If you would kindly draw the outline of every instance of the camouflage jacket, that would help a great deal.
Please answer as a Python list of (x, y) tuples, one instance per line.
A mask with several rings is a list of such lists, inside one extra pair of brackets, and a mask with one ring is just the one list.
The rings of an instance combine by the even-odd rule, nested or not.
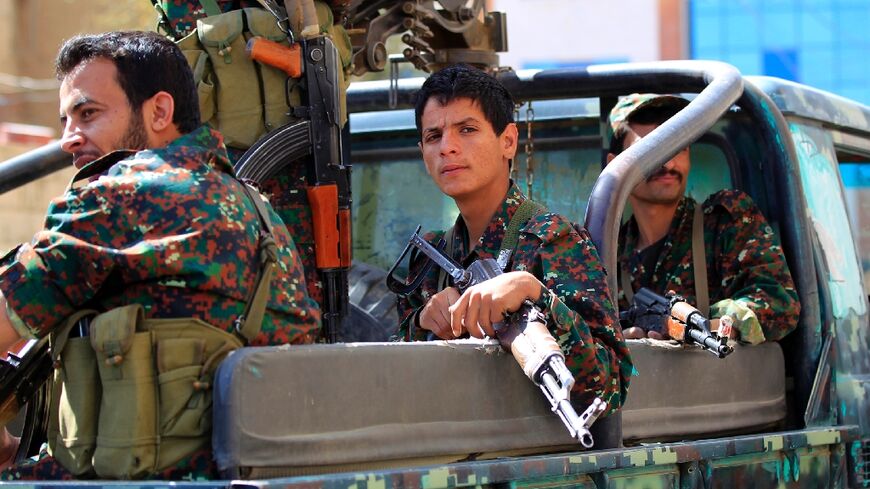
[[(574, 390), (576, 399), (588, 404), (596, 395), (606, 401), (611, 411), (623, 404), (633, 370), (629, 351), (617, 323), (616, 315), (606, 283), (605, 272), (586, 230), (574, 226), (565, 218), (555, 213), (544, 213), (533, 218), (520, 228), (519, 241), (507, 269), (528, 271), (540, 280), (555, 296), (549, 315), (548, 327), (566, 355), (566, 362), (576, 379)], [(453, 248), (453, 259), (467, 267), (476, 259), (497, 258), (508, 222), (526, 198), (516, 186), (512, 184), (502, 205), (496, 212), (484, 233), (470, 252), (467, 233), (461, 216), (456, 220)], [(406, 340), (425, 340), (427, 331), (414, 327), (411, 323), (428, 298), (437, 293), (438, 269), (433, 267), (418, 290), (407, 297), (399, 297), (398, 308), (402, 322), (399, 333)], [(425, 264), (425, 257), (412, 257), (410, 274), (414, 275)], [(425, 239), (434, 244), (444, 236), (444, 231), (427, 233)]]
[[(227, 331), (232, 329), (232, 321), (241, 314), (254, 287), (258, 270), (258, 234), (261, 226), (256, 210), (232, 172), (220, 134), (204, 126), (159, 149), (113, 153), (88, 165), (102, 165), (100, 174), (70, 189), (50, 203), (43, 231), (38, 232), (30, 243), (19, 246), (0, 261), (0, 286), (14, 321), (32, 335), (41, 336), (51, 331), (73, 312), (84, 307), (105, 310), (134, 302), (144, 305), (146, 317), (197, 317)], [(302, 271), (292, 239), (283, 226), (275, 225), (274, 234), (279, 247), (279, 265), (273, 278), (270, 298), (261, 331), (251, 344), (257, 345), (312, 342), (318, 337), (320, 313), (315, 302), (308, 297)], [(272, 221), (280, 224), (280, 218), (270, 209)]]
[[(711, 319), (727, 314), (735, 319), (734, 327), (740, 332), (740, 339), (753, 344), (780, 339), (796, 328), (800, 310), (796, 290), (781, 248), (772, 229), (749, 196), (737, 190), (723, 190), (709, 197), (702, 205)], [(679, 204), (650, 279), (653, 290), (661, 294), (673, 289), (693, 305), (696, 301), (692, 247), (692, 222), (696, 201), (685, 196)], [(633, 216), (621, 229), (620, 238), (619, 264), (629, 272), (634, 290), (640, 289), (640, 278), (646, 274), (639, 251), (635, 249), (639, 236), (636, 222)], [(622, 311), (629, 306), (621, 290), (617, 298)]]

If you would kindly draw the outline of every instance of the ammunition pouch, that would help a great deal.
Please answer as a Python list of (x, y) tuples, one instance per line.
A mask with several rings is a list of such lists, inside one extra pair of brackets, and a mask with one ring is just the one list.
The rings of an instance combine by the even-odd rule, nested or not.
[(170, 467), (191, 453), (209, 445), (211, 434), (213, 373), (229, 352), (243, 346), (240, 338), (194, 318), (162, 319), (144, 319), (142, 305), (128, 305), (97, 315), (91, 324), (89, 337), (65, 339), (60, 334), (52, 348), (56, 366), (49, 431), (49, 453), (76, 476), (96, 476), (109, 479), (137, 479)]
[[(246, 53), (246, 43), (251, 37), (258, 36), (285, 45), (289, 45), (287, 35), (280, 29), (274, 16), (266, 10), (258, 8), (246, 8), (197, 19), (195, 30), (177, 42), (192, 69), (198, 91), (201, 119), (222, 133), (228, 147), (244, 151), (266, 133), (297, 119), (291, 114), (292, 108), (302, 105), (298, 80), (291, 78), (275, 67), (252, 60)], [(327, 5), (317, 2), (317, 10), (321, 25), (321, 31), (330, 35), (338, 49), (343, 67), (349, 69), (352, 55), (349, 37), (341, 25), (332, 25), (333, 14)]]

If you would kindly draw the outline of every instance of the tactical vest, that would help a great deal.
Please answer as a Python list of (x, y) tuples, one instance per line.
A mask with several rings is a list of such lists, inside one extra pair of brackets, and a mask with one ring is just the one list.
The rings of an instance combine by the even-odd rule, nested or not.
[[(232, 3), (218, 0), (189, 0), (182, 2), (152, 0), (160, 15), (159, 28), (175, 39), (193, 71), (199, 99), (201, 119), (223, 134), (227, 147), (237, 150), (245, 150), (269, 131), (296, 120), (291, 111), (300, 105), (300, 91), (298, 81), (277, 68), (251, 59), (246, 50), (247, 41), (257, 36), (289, 47), (288, 36), (279, 26), (276, 18), (264, 8), (252, 7), (230, 10)], [(322, 1), (315, 1), (315, 5), (320, 31), (331, 38), (338, 51), (343, 69), (341, 84), (346, 90), (352, 58), (352, 49), (349, 36), (342, 25), (335, 25), (331, 7)], [(346, 115), (346, 101), (341, 97), (341, 113)], [(257, 3), (247, 0), (244, 5)], [(182, 28), (189, 24), (190, 30)]]
[[(49, 407), (48, 448), (50, 454), (75, 476), (114, 479), (135, 479), (144, 477), (172, 466), (191, 453), (209, 446), (212, 422), (212, 379), (217, 367), (227, 354), (259, 335), (268, 299), (272, 274), (277, 262), (277, 246), (272, 235), (272, 224), (263, 201), (257, 192), (243, 184), (247, 197), (254, 203), (263, 229), (258, 246), (260, 264), (254, 289), (248, 299), (243, 315), (235, 321), (235, 332), (229, 333), (196, 318), (146, 319), (142, 305), (134, 304), (116, 308), (100, 314), (91, 310), (79, 311), (68, 318), (64, 326), (50, 335), (50, 351), (55, 368)], [(96, 173), (91, 164), (78, 173), (69, 186)], [(90, 328), (75, 337), (70, 337), (74, 327)], [(93, 316), (89, 324), (81, 320)]]

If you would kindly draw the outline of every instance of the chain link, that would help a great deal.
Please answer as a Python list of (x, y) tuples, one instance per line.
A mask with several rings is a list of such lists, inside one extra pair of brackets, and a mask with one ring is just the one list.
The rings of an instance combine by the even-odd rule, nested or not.
[(526, 174), (527, 196), (530, 200), (533, 198), (534, 171), (535, 167), (534, 156), (534, 147), (533, 124), (535, 118), (535, 114), (531, 101), (529, 101), (526, 110), (526, 127), (527, 131), (525, 147), (524, 147), (526, 158)]

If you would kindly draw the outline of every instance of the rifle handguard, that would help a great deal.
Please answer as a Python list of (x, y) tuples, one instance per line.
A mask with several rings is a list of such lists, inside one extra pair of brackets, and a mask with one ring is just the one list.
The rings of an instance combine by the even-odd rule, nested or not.
[[(558, 344), (546, 327), (546, 317), (535, 308), (528, 308), (528, 312), (521, 313), (522, 318), (514, 324), (526, 325), (524, 329), (511, 337), (508, 345), (502, 342), (504, 347), (510, 350), (528, 378), (537, 384), (541, 383), (540, 374), (542, 370), (546, 368), (548, 360), (553, 356), (557, 356), (564, 360), (564, 356)], [(502, 335), (499, 333), (499, 340), (502, 341)]]

